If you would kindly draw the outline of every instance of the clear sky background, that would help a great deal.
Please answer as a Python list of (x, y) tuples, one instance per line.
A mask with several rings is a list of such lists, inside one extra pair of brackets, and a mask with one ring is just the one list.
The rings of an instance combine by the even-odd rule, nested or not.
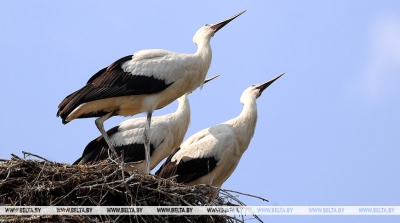
[[(1, 158), (10, 158), (11, 152), (21, 156), (21, 151), (28, 151), (58, 162), (71, 163), (80, 156), (87, 142), (100, 135), (92, 119), (75, 120), (64, 126), (60, 118), (56, 118), (57, 107), (64, 97), (83, 86), (94, 73), (118, 59), (142, 49), (160, 48), (185, 53), (195, 53), (196, 47), (192, 41), (193, 34), (206, 23), (216, 23), (243, 10), (248, 11), (219, 31), (212, 39), (213, 59), (208, 76), (222, 74), (220, 77), (189, 96), (192, 110), (192, 120), (186, 138), (200, 130), (217, 124), (237, 116), (242, 108), (238, 98), (248, 86), (266, 81), (283, 72), (287, 73), (269, 87), (257, 101), (259, 116), (256, 131), (252, 141), (233, 174), (222, 187), (267, 198), (270, 203), (239, 196), (248, 205), (400, 205), (400, 1), (353, 1), (112, 1), (1, 1), (0, 6), (0, 105)], [(262, 216), (262, 220), (276, 222), (398, 222), (400, 217), (380, 216)], [(105, 122), (107, 130), (128, 118), (115, 117)], [(160, 115), (172, 112), (178, 107), (176, 102), (157, 112), (153, 115)]]

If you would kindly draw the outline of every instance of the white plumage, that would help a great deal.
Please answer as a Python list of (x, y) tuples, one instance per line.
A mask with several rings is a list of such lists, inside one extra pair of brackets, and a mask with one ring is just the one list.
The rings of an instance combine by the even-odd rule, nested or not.
[(247, 88), (242, 94), (240, 101), (244, 106), (242, 112), (237, 117), (215, 126), (202, 130), (188, 138), (182, 145), (171, 154), (161, 168), (157, 171), (156, 175), (166, 178), (175, 178), (177, 182), (185, 183), (188, 185), (207, 184), (220, 188), (225, 181), (229, 178), (238, 164), (242, 155), (247, 149), (254, 134), (257, 120), (257, 107), (256, 100), (267, 87), (284, 74), (282, 74), (265, 83)]
[[(148, 161), (150, 148), (149, 141), (149, 135), (152, 112), (169, 104), (184, 94), (189, 93), (202, 85), (211, 63), (212, 55), (210, 40), (216, 32), (235, 18), (244, 13), (244, 11), (228, 19), (213, 25), (206, 25), (200, 28), (193, 37), (193, 42), (199, 46), (195, 54), (184, 54), (158, 49), (137, 51), (134, 55), (127, 56), (118, 60), (109, 66), (101, 70), (91, 77), (85, 86), (77, 91), (69, 95), (60, 103), (57, 116), (61, 116), (64, 124), (78, 118), (98, 117), (95, 122), (96, 125), (112, 151), (116, 154), (111, 142), (106, 133), (103, 125), (104, 121), (111, 117), (116, 115), (129, 116), (143, 112), (147, 112), (147, 123), (145, 127), (144, 136), (146, 151), (146, 157)], [(147, 163), (148, 170), (151, 165)]]

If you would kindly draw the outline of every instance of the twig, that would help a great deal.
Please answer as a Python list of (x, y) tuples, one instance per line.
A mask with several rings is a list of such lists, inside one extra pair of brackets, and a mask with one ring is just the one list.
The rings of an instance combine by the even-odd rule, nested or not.
[(47, 162), (53, 163), (53, 162), (46, 159), (42, 157), (28, 152), (22, 151), (23, 155), (24, 153), (24, 158), (26, 158), (26, 154), (28, 156), (33, 156), (41, 159)]
[(8, 172), (6, 177), (3, 181), (2, 179), (3, 182), (7, 181), (7, 180), (9, 177), (11, 172), (11, 168), (8, 168)]
[(23, 159), (18, 156), (14, 154), (11, 154), (12, 157), (18, 160), (22, 160)]
[(257, 196), (249, 194), (244, 193), (231, 190), (225, 189), (221, 189), (221, 191), (230, 192), (239, 194), (255, 198), (261, 199), (263, 201), (269, 202), (267, 199)]
[(40, 177), (40, 176), (42, 173), (45, 167), (46, 163), (45, 161), (44, 163), (41, 170), (37, 176), (35, 180), (32, 185), (35, 185), (38, 180)]

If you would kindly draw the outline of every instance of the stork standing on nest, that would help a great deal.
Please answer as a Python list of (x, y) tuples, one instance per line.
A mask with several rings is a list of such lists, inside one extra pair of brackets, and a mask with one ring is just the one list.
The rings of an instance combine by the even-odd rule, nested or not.
[(246, 89), (242, 94), (240, 101), (244, 106), (242, 111), (239, 116), (223, 123), (203, 130), (191, 136), (178, 148), (170, 155), (166, 161), (155, 174), (163, 178), (174, 178), (177, 182), (189, 185), (206, 184), (219, 188), (231, 175), (238, 164), (241, 157), (248, 147), (254, 134), (257, 120), (257, 107), (256, 100), (266, 88), (284, 74), (282, 74), (269, 81), (259, 85), (254, 85)]
[[(150, 170), (159, 164), (162, 160), (170, 155), (174, 149), (180, 146), (187, 131), (190, 121), (190, 103), (186, 94), (177, 99), (179, 104), (177, 110), (173, 113), (162, 116), (157, 116), (152, 118), (152, 129), (150, 137)], [(125, 169), (129, 172), (137, 170), (146, 173), (145, 154), (143, 139), (143, 133), (146, 122), (146, 117), (129, 119), (123, 122), (107, 131), (108, 136), (113, 143), (119, 156), (124, 150), (124, 162), (128, 164)], [(108, 145), (102, 136), (91, 141), (86, 147), (82, 155), (74, 164), (80, 164), (91, 163), (107, 159), (109, 155)], [(220, 75), (218, 75), (203, 81), (206, 83)]]
[(90, 78), (85, 86), (66, 97), (59, 105), (57, 115), (61, 117), (64, 124), (78, 118), (100, 117), (95, 120), (95, 123), (112, 152), (117, 155), (112, 143), (104, 129), (103, 122), (114, 115), (129, 116), (144, 112), (148, 113), (143, 137), (145, 145), (147, 173), (150, 168), (150, 144), (149, 135), (152, 112), (156, 109), (164, 107), (183, 95), (191, 92), (197, 88), (202, 86), (211, 63), (212, 55), (210, 40), (215, 33), (231, 21), (245, 12), (244, 11), (224, 21), (211, 25), (206, 25), (200, 28), (193, 37), (193, 42), (199, 46), (195, 54), (185, 54), (157, 49), (139, 51), (132, 55), (127, 56), (120, 59), (95, 74)]

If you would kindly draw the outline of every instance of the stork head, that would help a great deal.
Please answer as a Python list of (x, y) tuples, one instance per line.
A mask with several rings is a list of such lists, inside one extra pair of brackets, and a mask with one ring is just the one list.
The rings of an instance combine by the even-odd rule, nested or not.
[(215, 33), (227, 24), (245, 12), (247, 11), (243, 11), (239, 13), (230, 18), (215, 24), (207, 24), (200, 28), (195, 34), (193, 38), (193, 42), (197, 45), (198, 45), (206, 41), (208, 41), (213, 37)]
[(244, 104), (250, 100), (254, 100), (260, 97), (262, 93), (266, 88), (283, 75), (286, 73), (282, 73), (276, 77), (264, 83), (256, 85), (253, 85), (249, 87), (243, 92), (241, 97), (240, 100), (241, 103)]

